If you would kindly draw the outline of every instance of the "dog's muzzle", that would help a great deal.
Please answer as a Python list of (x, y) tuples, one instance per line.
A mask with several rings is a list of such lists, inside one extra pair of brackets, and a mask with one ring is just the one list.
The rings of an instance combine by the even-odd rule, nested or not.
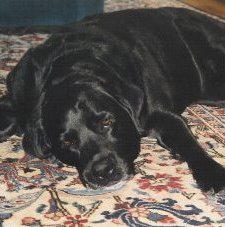
[(106, 187), (113, 185), (117, 183), (126, 177), (126, 169), (125, 165), (121, 163), (122, 161), (115, 157), (115, 156), (111, 154), (105, 157), (94, 157), (94, 159), (88, 163), (88, 164), (83, 173), (83, 177), (87, 186), (94, 189)]

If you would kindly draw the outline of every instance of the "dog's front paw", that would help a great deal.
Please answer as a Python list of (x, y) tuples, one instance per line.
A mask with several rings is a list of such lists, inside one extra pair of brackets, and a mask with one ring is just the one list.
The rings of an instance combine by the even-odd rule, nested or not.
[(199, 168), (193, 170), (193, 176), (202, 190), (206, 192), (212, 190), (216, 193), (224, 189), (225, 189), (225, 168), (213, 160), (208, 161), (210, 162), (199, 163)]

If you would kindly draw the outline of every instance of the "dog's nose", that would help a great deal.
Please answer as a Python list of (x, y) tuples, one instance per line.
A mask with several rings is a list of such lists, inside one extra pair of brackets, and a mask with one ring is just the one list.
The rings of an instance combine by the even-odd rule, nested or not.
[(89, 183), (99, 186), (107, 186), (118, 181), (122, 178), (122, 175), (113, 162), (113, 160), (109, 159), (105, 159), (94, 163), (89, 173), (88, 174), (87, 179)]
[(101, 181), (102, 180), (105, 178), (109, 177), (110, 178), (114, 175), (115, 171), (115, 167), (112, 162), (110, 162), (105, 160), (95, 164), (92, 169), (93, 173), (93, 175)]

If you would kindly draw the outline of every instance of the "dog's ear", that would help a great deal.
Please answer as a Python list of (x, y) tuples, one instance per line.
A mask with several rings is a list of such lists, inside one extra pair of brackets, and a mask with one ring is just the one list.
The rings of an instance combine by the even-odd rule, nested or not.
[(18, 127), (17, 127), (15, 114), (10, 101), (9, 100), (7, 95), (0, 98), (0, 120), (1, 118), (0, 125), (0, 142), (2, 142), (12, 135), (18, 132)]
[(51, 145), (47, 135), (42, 124), (40, 118), (38, 121), (31, 123), (29, 122), (26, 127), (24, 134), (22, 143), (23, 145), (24, 150), (28, 153), (42, 159), (43, 158), (49, 158), (51, 155)]
[(42, 158), (47, 158), (50, 154), (51, 146), (42, 123), (42, 104), (44, 97), (43, 87), (45, 86), (45, 81), (43, 77), (45, 76), (44, 71), (45, 66), (44, 62), (47, 61), (48, 55), (48, 50), (50, 54), (53, 46), (43, 46), (33, 49), (32, 48), (28, 50), (19, 63), (9, 75), (7, 79), (7, 85), (9, 89), (10, 98), (16, 110), (16, 116), (20, 126), (23, 130), (24, 134), (22, 143), (25, 151), (37, 157)]
[(143, 91), (136, 86), (130, 84), (125, 86), (129, 86), (129, 88), (114, 92), (115, 96), (114, 94), (113, 96), (118, 104), (126, 111), (132, 120), (136, 128), (141, 135), (143, 133), (141, 128), (140, 126), (139, 117), (141, 113), (144, 102), (144, 95)]

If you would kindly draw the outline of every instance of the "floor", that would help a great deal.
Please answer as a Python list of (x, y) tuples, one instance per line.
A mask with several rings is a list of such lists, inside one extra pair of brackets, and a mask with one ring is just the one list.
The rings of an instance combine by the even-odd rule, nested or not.
[(222, 18), (225, 19), (225, 1), (223, 0), (181, 0), (181, 2), (185, 3), (191, 6), (196, 8), (197, 9), (201, 10)]

